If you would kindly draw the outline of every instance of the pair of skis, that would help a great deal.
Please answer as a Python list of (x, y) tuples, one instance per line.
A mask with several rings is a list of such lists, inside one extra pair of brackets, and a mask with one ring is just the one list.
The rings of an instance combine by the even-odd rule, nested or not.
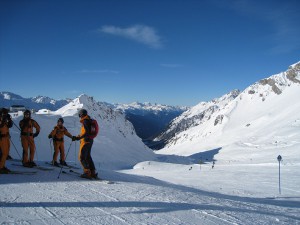
[(69, 165), (65, 166), (60, 164), (57, 166), (54, 165), (50, 162), (46, 162), (46, 164), (51, 166), (54, 167), (62, 168), (73, 169), (81, 169), (78, 167)]
[(37, 173), (37, 171), (24, 171), (10, 170), (10, 172), (4, 174), (4, 175), (9, 174), (13, 174), (28, 175), (33, 175)]
[[(93, 181), (97, 181), (102, 182), (108, 184), (114, 184), (115, 182), (107, 180), (104, 180), (100, 178), (85, 178), (81, 177), (81, 173), (78, 172), (73, 170), (74, 169), (80, 169), (80, 168), (73, 166), (67, 165), (69, 166), (58, 165), (60, 166), (55, 166), (51, 163), (50, 162), (46, 162), (46, 164), (48, 164), (52, 166), (53, 167), (45, 167), (38, 165), (34, 167), (26, 167), (24, 168), (28, 168), (32, 169), (33, 168), (45, 171), (49, 171), (54, 170), (54, 166), (55, 167), (63, 169), (69, 169), (66, 171), (67, 170), (62, 170), (62, 173), (74, 176), (85, 179)], [(37, 173), (39, 171), (22, 171), (12, 170), (7, 174), (12, 174), (29, 175), (33, 175)], [(24, 167), (22, 164), (13, 163), (10, 165)]]
[[(11, 170), (8, 174), (18, 174), (29, 175), (33, 175), (37, 173), (37, 171), (25, 171)], [(36, 169), (44, 171), (51, 171), (55, 169), (51, 167), (46, 167), (38, 165), (37, 166), (31, 167), (26, 167), (25, 168)], [(24, 167), (23, 165), (15, 163), (13, 163), (10, 165), (22, 167), (24, 168)], [(78, 167), (68, 166), (66, 167), (62, 167), (65, 168), (70, 168), (68, 169), (74, 168), (79, 169)], [(49, 163), (49, 164), (53, 166), (53, 165)], [(61, 168), (60, 165), (59, 168)]]
[[(37, 169), (45, 171), (49, 171), (54, 169), (54, 168), (39, 166), (41, 165), (36, 165), (38, 166), (30, 167), (26, 167), (24, 168)], [(16, 166), (25, 167), (23, 165), (19, 164), (12, 163), (11, 165)]]
[(82, 174), (71, 169), (67, 171), (63, 170), (62, 172), (63, 174), (67, 174), (73, 176), (74, 176), (85, 179), (93, 181), (96, 181), (108, 184), (114, 184), (114, 182), (112, 181), (102, 179), (97, 177), (98, 178), (89, 178), (81, 177)]

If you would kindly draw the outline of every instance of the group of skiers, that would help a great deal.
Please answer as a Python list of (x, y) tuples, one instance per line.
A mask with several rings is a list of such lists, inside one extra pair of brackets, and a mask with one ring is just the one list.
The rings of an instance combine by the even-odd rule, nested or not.
[[(54, 152), (52, 161), (52, 165), (57, 166), (67, 166), (64, 145), (64, 136), (68, 136), (73, 141), (80, 141), (79, 159), (83, 168), (83, 173), (81, 177), (90, 179), (94, 178), (98, 178), (98, 174), (96, 172), (94, 163), (91, 156), (91, 150), (93, 143), (93, 138), (90, 134), (91, 130), (91, 119), (87, 112), (85, 109), (81, 109), (78, 113), (82, 125), (80, 134), (76, 136), (72, 136), (64, 126), (64, 122), (63, 118), (58, 118), (57, 124), (48, 136), (49, 139), (53, 138)], [(24, 167), (29, 167), (31, 168), (37, 166), (34, 161), (35, 149), (36, 148), (34, 138), (38, 136), (41, 128), (35, 120), (31, 118), (31, 112), (27, 109), (23, 114), (24, 118), (19, 123), (19, 128), (21, 137), (21, 141), (23, 150), (22, 163)], [(10, 143), (10, 137), (9, 130), (14, 124), (11, 117), (6, 108), (1, 108), (0, 111), (0, 174), (9, 174), (11, 171), (5, 166), (7, 158), (9, 157)], [(60, 165), (58, 164), (57, 159), (60, 152)]]

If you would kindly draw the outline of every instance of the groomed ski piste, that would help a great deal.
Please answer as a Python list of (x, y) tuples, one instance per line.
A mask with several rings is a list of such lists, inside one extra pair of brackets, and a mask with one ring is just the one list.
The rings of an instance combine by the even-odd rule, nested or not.
[[(158, 162), (150, 161), (138, 164), (134, 170), (123, 171), (105, 170), (97, 169), (102, 179), (114, 182), (110, 184), (95, 180), (88, 180), (69, 173), (69, 169), (62, 169), (68, 173), (61, 173), (58, 179), (60, 168), (49, 171), (42, 171), (34, 168), (30, 169), (11, 166), (9, 160), (8, 167), (13, 170), (38, 171), (33, 175), (23, 175), (19, 174), (1, 175), (0, 224), (156, 224), (300, 224), (300, 217), (299, 164), (282, 164), (281, 194), (279, 194), (278, 179), (278, 167), (277, 163), (264, 164), (232, 165), (228, 164), (220, 165), (216, 163), (213, 169), (211, 163), (203, 164), (188, 164), (186, 159), (177, 158), (175, 163)], [(168, 158), (163, 156), (164, 160), (173, 161), (174, 157)], [(39, 162), (41, 166), (45, 162)]]

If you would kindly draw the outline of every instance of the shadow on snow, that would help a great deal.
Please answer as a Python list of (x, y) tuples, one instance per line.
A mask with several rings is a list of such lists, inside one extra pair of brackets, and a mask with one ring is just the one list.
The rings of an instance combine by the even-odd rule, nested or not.
[(214, 160), (214, 156), (217, 155), (222, 148), (220, 147), (215, 149), (214, 149), (203, 152), (198, 153), (188, 156), (168, 155), (161, 155), (157, 154), (157, 160), (160, 162), (172, 163), (177, 164), (182, 164), (186, 165), (203, 163), (209, 162), (213, 162)]

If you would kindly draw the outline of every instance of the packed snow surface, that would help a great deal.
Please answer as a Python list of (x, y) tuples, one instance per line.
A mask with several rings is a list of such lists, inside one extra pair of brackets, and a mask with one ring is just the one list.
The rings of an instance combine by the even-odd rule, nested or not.
[[(114, 181), (113, 185), (104, 182), (85, 180), (74, 175), (62, 173), (58, 179), (60, 169), (56, 168), (52, 171), (43, 171), (36, 169), (27, 169), (8, 163), (9, 169), (27, 171), (37, 171), (36, 175), (1, 175), (0, 216), (0, 224), (139, 224), (300, 224), (300, 193), (299, 164), (282, 164), (281, 194), (279, 194), (278, 179), (278, 164), (244, 164), (240, 165), (232, 163), (221, 165), (215, 164), (212, 170), (212, 164), (189, 164), (186, 158), (167, 158), (163, 157), (158, 161), (150, 161), (138, 164), (133, 170), (121, 171), (104, 170), (98, 167), (98, 172), (103, 179)], [(45, 162), (37, 162), (41, 165), (45, 166)], [(62, 170), (68, 172), (68, 168)]]

